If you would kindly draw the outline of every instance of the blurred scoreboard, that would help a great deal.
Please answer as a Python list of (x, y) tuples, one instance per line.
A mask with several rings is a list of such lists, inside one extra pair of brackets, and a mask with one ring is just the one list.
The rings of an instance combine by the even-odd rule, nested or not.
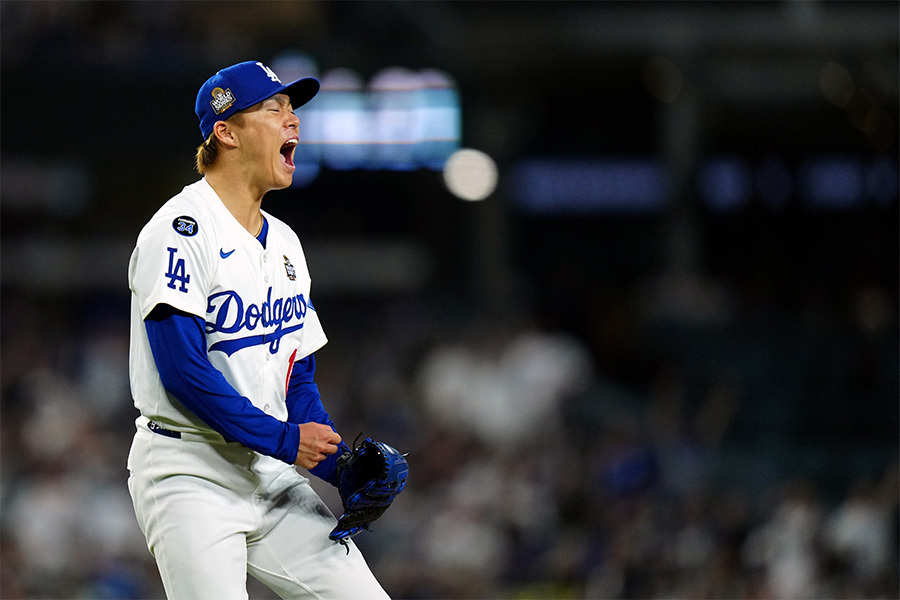
[(322, 84), (316, 101), (296, 111), (301, 119), (300, 144), (295, 153), (296, 169), (293, 186), (303, 186), (315, 179), (321, 167), (342, 170), (358, 169), (403, 171), (421, 169), (441, 170), (449, 156), (460, 148), (461, 128), (460, 100), (456, 84), (449, 75), (436, 69), (413, 70), (401, 67), (392, 67), (381, 70), (367, 81), (355, 71), (345, 68), (332, 69), (318, 76), (312, 63), (301, 55), (281, 56), (273, 62), (273, 68), (284, 81), (311, 75), (317, 76)]

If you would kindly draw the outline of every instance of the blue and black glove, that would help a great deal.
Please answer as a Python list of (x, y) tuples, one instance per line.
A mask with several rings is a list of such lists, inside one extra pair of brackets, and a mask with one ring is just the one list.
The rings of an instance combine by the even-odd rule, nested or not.
[(409, 470), (407, 461), (405, 456), (389, 445), (367, 438), (351, 451), (344, 452), (337, 461), (338, 487), (344, 510), (336, 526), (329, 535), (330, 539), (344, 543), (351, 537), (355, 536), (381, 516), (405, 487)]

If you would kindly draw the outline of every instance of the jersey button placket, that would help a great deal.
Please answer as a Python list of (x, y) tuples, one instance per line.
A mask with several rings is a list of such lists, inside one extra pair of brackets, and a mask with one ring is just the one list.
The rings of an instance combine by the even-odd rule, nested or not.
[[(270, 387), (269, 382), (270, 377), (269, 373), (271, 362), (271, 354), (267, 343), (263, 350), (263, 355), (262, 364), (260, 370), (262, 376), (261, 385), (261, 396), (266, 397)], [(259, 254), (259, 270), (262, 276), (263, 283), (268, 286), (270, 280), (268, 260), (268, 251), (264, 250)], [(265, 403), (261, 409), (267, 413), (271, 404)]]

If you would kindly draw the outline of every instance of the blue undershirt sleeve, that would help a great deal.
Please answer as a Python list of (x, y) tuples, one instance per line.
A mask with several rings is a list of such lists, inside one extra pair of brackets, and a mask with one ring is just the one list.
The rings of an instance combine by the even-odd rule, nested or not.
[(145, 320), (150, 346), (163, 386), (188, 409), (227, 440), (238, 442), (251, 449), (291, 464), (296, 460), (299, 446), (299, 428), (297, 424), (283, 422), (257, 408), (246, 397), (241, 396), (209, 360), (206, 349), (205, 324), (200, 317), (179, 311), (168, 305), (158, 305)]
[[(288, 421), (292, 423), (303, 423), (314, 422), (327, 425), (335, 429), (334, 425), (323, 405), (318, 388), (314, 381), (315, 361), (313, 354), (295, 362), (290, 376), (286, 398), (286, 402), (288, 410)], [(339, 444), (338, 453), (329, 456), (308, 472), (335, 486), (338, 486), (337, 469), (337, 459), (348, 448), (343, 441)]]

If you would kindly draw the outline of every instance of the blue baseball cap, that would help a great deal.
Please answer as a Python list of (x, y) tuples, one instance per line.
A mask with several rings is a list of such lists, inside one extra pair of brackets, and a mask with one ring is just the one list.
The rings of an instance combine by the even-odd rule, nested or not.
[(310, 101), (318, 92), (320, 85), (318, 80), (312, 77), (302, 78), (287, 85), (283, 85), (280, 79), (269, 67), (258, 61), (245, 61), (220, 70), (203, 84), (198, 93), (195, 106), (195, 111), (200, 121), (200, 129), (204, 140), (210, 136), (217, 121), (224, 120), (238, 112), (279, 93), (287, 94), (290, 98), (294, 110)]

